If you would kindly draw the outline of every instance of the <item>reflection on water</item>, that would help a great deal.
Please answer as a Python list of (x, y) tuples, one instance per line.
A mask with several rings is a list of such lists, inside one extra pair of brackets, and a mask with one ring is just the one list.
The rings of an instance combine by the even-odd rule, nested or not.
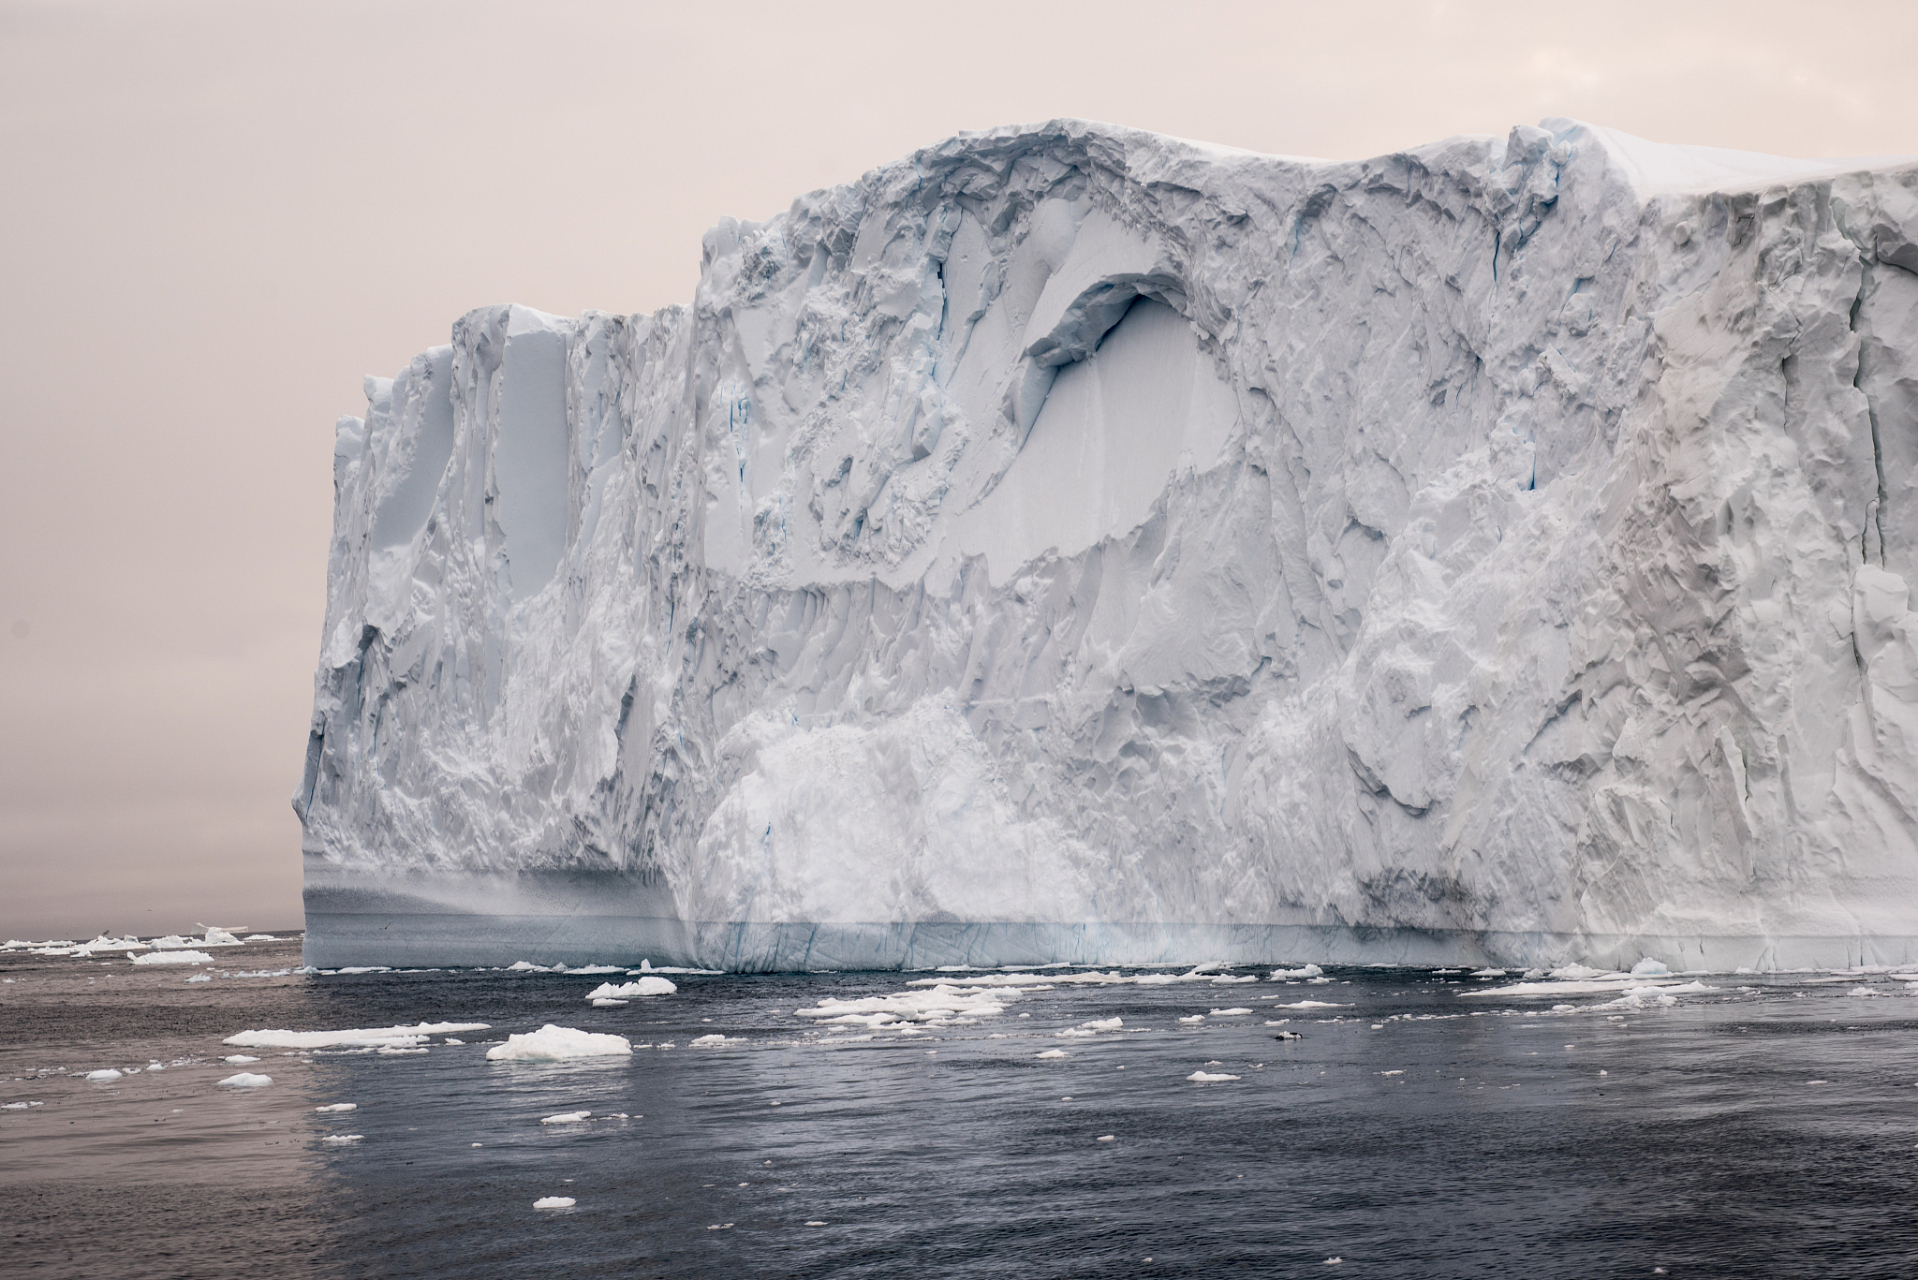
[[(226, 978), (198, 985), (113, 964), (4, 957), (0, 998), (0, 1103), (41, 1100), (41, 1108), (0, 1111), (0, 1270), (9, 1275), (208, 1276), (273, 1273), (355, 1276), (1099, 1276), (1466, 1276), (1911, 1276), (1909, 1191), (1918, 1163), (1918, 995), (1888, 975), (1716, 977), (1672, 1004), (1615, 1005), (1616, 991), (1552, 999), (1463, 995), (1486, 981), (1421, 971), (1331, 970), (1327, 984), (1260, 982), (1023, 986), (999, 1015), (907, 1031), (795, 1017), (822, 1000), (905, 991), (910, 974), (678, 977), (679, 993), (602, 1010), (583, 998), (604, 976), (463, 972)], [(244, 1029), (378, 1027), (442, 1018), (492, 1024), (421, 1054), (252, 1050), (273, 1086), (223, 1090), (225, 1036)], [(548, 1022), (629, 1037), (634, 1056), (547, 1064), (487, 1062), (486, 1043)], [(245, 971), (297, 964), (295, 950), (248, 947)], [(157, 1061), (104, 1086), (60, 1074)], [(548, 1195), (574, 1198), (571, 1210), (533, 1210)], [(1116, 1016), (1119, 1029), (1060, 1035)], [(541, 1118), (585, 1110), (587, 1120), (541, 1125)]]

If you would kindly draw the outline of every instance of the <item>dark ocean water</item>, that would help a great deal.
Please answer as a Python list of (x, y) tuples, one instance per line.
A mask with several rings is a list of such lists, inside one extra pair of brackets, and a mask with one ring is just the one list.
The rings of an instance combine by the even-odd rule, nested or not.
[[(583, 997), (607, 976), (464, 971), (237, 977), (188, 984), (185, 970), (12, 953), (1, 957), (0, 1102), (43, 1105), (0, 1111), (0, 1273), (8, 1277), (1089, 1277), (1093, 1276), (1640, 1277), (1918, 1277), (1918, 992), (1885, 974), (1713, 977), (1672, 1006), (1604, 1007), (1617, 992), (1543, 999), (1462, 995), (1498, 982), (1423, 970), (1327, 970), (1331, 983), (1249, 983), (1025, 987), (1000, 1016), (913, 1033), (821, 1026), (794, 1013), (821, 1000), (900, 992), (917, 974), (675, 977), (679, 993), (600, 1010)], [(491, 1024), (420, 1055), (252, 1049), (260, 1064), (226, 1065), (223, 1038), (245, 1029), (379, 1027), (427, 1020)], [(547, 1064), (488, 1062), (487, 1044), (550, 1023), (630, 1037), (634, 1056)], [(285, 970), (299, 963), (297, 942), (218, 952), (213, 974)], [(215, 1083), (240, 1069), (272, 1075), (272, 1086), (237, 1091)], [(1085, 1021), (1115, 1017), (1123, 1030), (1060, 1037)], [(104, 1084), (78, 1077), (104, 1067), (143, 1069)], [(588, 1122), (542, 1126), (541, 1117), (584, 1108)], [(570, 1210), (533, 1210), (544, 1196), (574, 1197)], [(1194, 1084), (1198, 1069), (1239, 1079)]]

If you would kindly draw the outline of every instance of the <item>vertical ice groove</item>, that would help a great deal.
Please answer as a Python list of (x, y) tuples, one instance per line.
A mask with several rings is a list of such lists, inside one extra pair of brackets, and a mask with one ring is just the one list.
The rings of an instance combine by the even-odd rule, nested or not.
[(1653, 144), (1567, 120), (1346, 164), (1259, 157), (1076, 120), (956, 137), (756, 224), (727, 219), (706, 236), (694, 302), (649, 316), (554, 318), (517, 306), (474, 311), (338, 427), (328, 613), (300, 788), (312, 957), (339, 962), (673, 959), (748, 968), (1249, 958), (1633, 962), (1646, 953), (1720, 965), (1918, 961), (1918, 614), (1918, 166), (1813, 163)]

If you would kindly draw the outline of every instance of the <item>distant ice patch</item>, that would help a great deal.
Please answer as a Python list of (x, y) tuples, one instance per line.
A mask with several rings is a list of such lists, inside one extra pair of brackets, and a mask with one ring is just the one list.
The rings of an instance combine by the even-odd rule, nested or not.
[(505, 1043), (489, 1048), (486, 1057), (494, 1061), (548, 1062), (607, 1056), (623, 1056), (632, 1054), (631, 1042), (623, 1036), (590, 1032), (547, 1024), (538, 1031), (511, 1035)]

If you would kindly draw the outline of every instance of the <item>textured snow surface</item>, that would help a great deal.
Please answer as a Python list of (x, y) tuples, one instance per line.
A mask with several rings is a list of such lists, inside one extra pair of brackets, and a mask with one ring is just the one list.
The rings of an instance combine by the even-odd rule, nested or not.
[(631, 1042), (624, 1037), (547, 1024), (537, 1031), (510, 1035), (506, 1042), (489, 1049), (486, 1057), (496, 1061), (556, 1061), (605, 1056), (626, 1056), (632, 1053)]
[(1198, 960), (1628, 965), (1649, 954), (1680, 968), (1918, 962), (1918, 380), (1918, 168), (1905, 161), (1807, 162), (1658, 145), (1560, 119), (1351, 164), (1274, 159), (1076, 121), (962, 136), (797, 202), (767, 223), (724, 222), (708, 234), (694, 303), (639, 317), (480, 309), (393, 379), (368, 379), (368, 416), (339, 423), (327, 623), (303, 785), (310, 963), (663, 961), (735, 970)]

